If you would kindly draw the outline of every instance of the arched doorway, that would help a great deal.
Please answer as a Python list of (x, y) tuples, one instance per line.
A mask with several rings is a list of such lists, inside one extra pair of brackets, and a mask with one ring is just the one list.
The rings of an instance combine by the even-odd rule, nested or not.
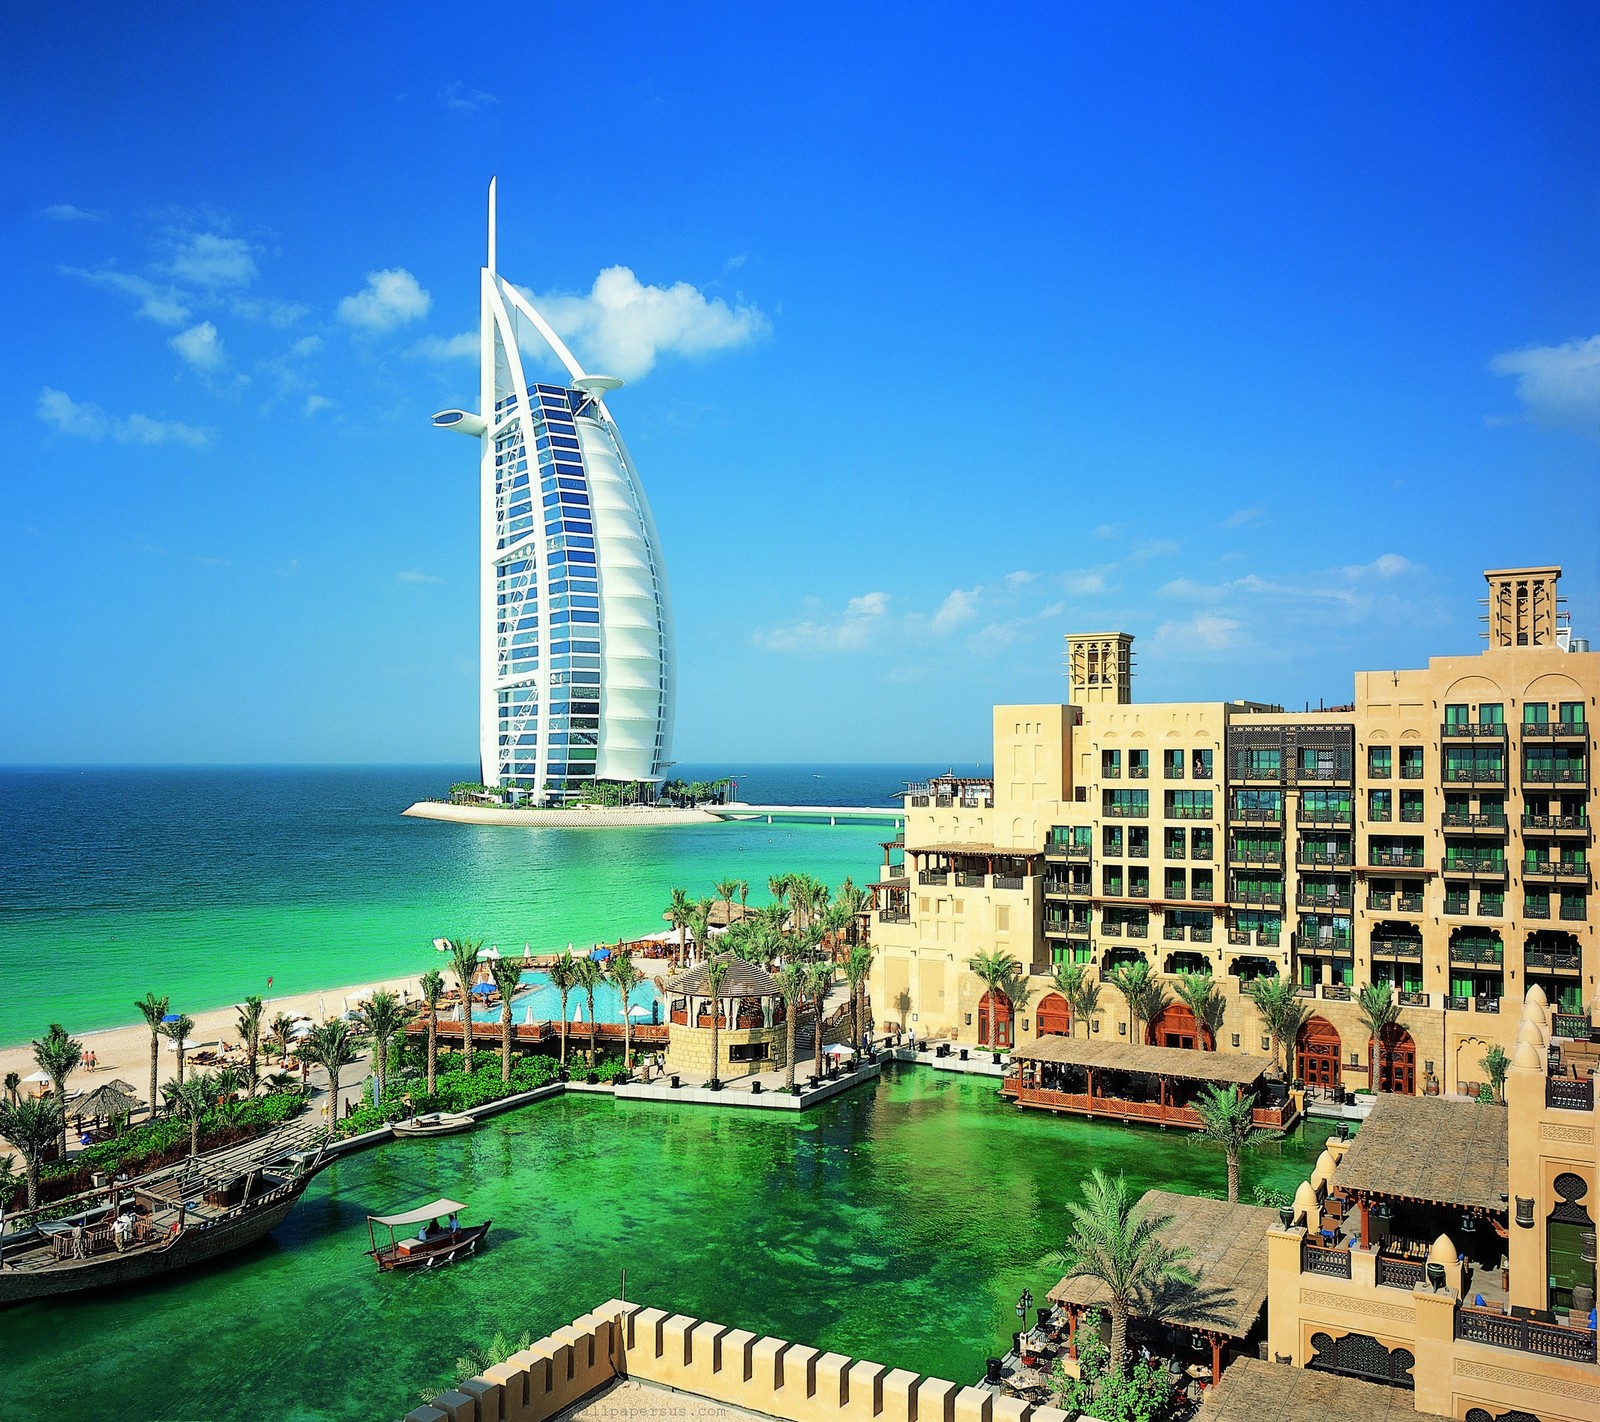
[(1071, 1016), (1070, 1007), (1064, 997), (1056, 993), (1050, 993), (1041, 999), (1036, 1010), (1037, 1035), (1041, 1037), (1056, 1035), (1071, 1036)]
[(1181, 1003), (1170, 1003), (1150, 1023), (1147, 1032), (1148, 1044), (1177, 1048), (1215, 1050), (1213, 1035), (1199, 1026), (1190, 1008)]
[(1013, 1044), (1013, 1015), (1010, 1001), (1002, 994), (986, 991), (979, 1003), (978, 1020), (978, 1044), (998, 1049), (1007, 1049)]
[[(1408, 1031), (1397, 1023), (1391, 1023), (1382, 1033), (1379, 1061), (1376, 1065), (1371, 1059), (1374, 1044), (1369, 1041), (1369, 1079), (1379, 1082), (1379, 1090), (1386, 1093), (1415, 1095), (1416, 1050), (1414, 1042)], [(1374, 1073), (1375, 1064), (1379, 1070)]]
[(1332, 1024), (1319, 1016), (1313, 1016), (1302, 1027), (1296, 1042), (1296, 1076), (1309, 1085), (1331, 1090), (1341, 1086), (1342, 1079), (1340, 1059), (1341, 1039)]

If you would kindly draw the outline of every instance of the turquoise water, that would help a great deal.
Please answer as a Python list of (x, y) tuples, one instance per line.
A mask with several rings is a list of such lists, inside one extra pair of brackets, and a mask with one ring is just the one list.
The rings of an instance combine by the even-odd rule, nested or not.
[[(747, 879), (753, 903), (765, 901), (768, 877), (801, 869), (829, 882), (876, 877), (887, 827), (730, 824), (580, 831), (448, 825), (402, 818), (400, 810), (468, 773), (459, 766), (343, 769), (0, 769), (0, 1044), (21, 1041), (59, 1020), (77, 1032), (138, 1021), (130, 1005), (149, 991), (171, 996), (174, 1010), (195, 1011), (259, 994), (290, 994), (424, 971), (440, 961), (430, 946), (434, 937), (468, 935), (520, 952), (524, 942), (541, 951), (658, 931), (673, 886), (706, 895), (721, 877)], [(785, 803), (885, 803), (890, 789), (928, 767), (835, 768), (751, 773), (740, 792)]]
[[(513, 1022), (559, 1021), (562, 1013), (560, 992), (551, 985), (547, 974), (537, 971), (525, 971), (521, 980), (530, 987), (513, 996)], [(628, 1007), (634, 1010), (634, 1022), (665, 1021), (665, 1011), (649, 977), (629, 995)], [(600, 1023), (621, 1023), (624, 1013), (619, 991), (608, 981), (594, 990), (594, 1017)], [(585, 992), (574, 990), (569, 993), (567, 1007), (568, 1021), (588, 1017), (588, 1000)], [(474, 1011), (474, 1022), (500, 1023), (501, 1008), (492, 1007)], [(641, 960), (638, 965), (651, 976), (669, 971), (664, 962), (646, 962)], [(647, 1009), (641, 1017), (637, 1009), (641, 1007)]]
[[(1014, 1302), (1024, 1286), (1041, 1299), (1059, 1275), (1048, 1258), (1064, 1233), (1063, 1201), (1096, 1163), (1140, 1188), (1221, 1191), (1226, 1179), (1222, 1158), (1174, 1133), (1026, 1114), (996, 1100), (994, 1082), (907, 1068), (801, 1116), (700, 1107), (663, 1108), (587, 1095), (564, 1097), (492, 1119), (472, 1135), (390, 1144), (343, 1160), (319, 1177), (291, 1218), (265, 1242), (177, 1278), (82, 1301), (29, 1304), (0, 1313), (0, 1367), (6, 1416), (47, 1416), (69, 1398), (75, 1412), (133, 1422), (179, 1419), (368, 1422), (400, 1416), (459, 1352), (501, 1328), (540, 1336), (617, 1293), (625, 1268), (630, 1299), (969, 1383), (1015, 1327)], [(437, 1274), (382, 1277), (367, 1258), (366, 1213), (393, 1211), (446, 1194), (496, 1223), (481, 1257)], [(1309, 1173), (1327, 1130), (1246, 1157), (1243, 1181), (1290, 1189)]]

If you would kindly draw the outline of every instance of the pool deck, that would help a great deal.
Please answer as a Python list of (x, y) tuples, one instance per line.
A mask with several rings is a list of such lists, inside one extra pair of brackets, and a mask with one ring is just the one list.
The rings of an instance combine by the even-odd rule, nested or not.
[[(805, 1088), (806, 1072), (799, 1078), (802, 1089), (798, 1096), (784, 1092), (785, 1073), (776, 1071), (763, 1073), (726, 1083), (717, 1092), (707, 1089), (704, 1078), (680, 1077), (681, 1085), (673, 1089), (669, 1077), (663, 1076), (646, 1083), (634, 1083), (613, 1088), (617, 1100), (646, 1102), (658, 1105), (699, 1105), (796, 1112), (811, 1108), (857, 1087), (876, 1081), (882, 1073), (879, 1064), (873, 1063), (841, 1074), (835, 1079), (824, 1080), (814, 1088)], [(569, 1084), (569, 1088), (596, 1091), (613, 1089), (606, 1087), (575, 1087)], [(755, 1092), (750, 1086), (758, 1081), (761, 1089)]]

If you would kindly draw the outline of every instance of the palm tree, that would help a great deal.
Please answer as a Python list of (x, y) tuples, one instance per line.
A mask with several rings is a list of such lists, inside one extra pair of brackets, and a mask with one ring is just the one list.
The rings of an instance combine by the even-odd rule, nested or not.
[(834, 895), (833, 904), (845, 920), (846, 942), (853, 947), (857, 940), (858, 916), (867, 906), (870, 896), (867, 891), (855, 885), (848, 875)]
[[(1198, 1047), (1202, 1050), (1216, 1050), (1216, 1037), (1224, 1017), (1225, 1005), (1209, 972), (1201, 973), (1181, 972), (1173, 989), (1181, 1002), (1190, 1010), (1197, 1024)], [(1210, 1046), (1205, 1045), (1209, 1037)]]
[(258, 1081), (258, 1061), (264, 1017), (264, 1000), (258, 996), (247, 996), (237, 1015), (237, 1027), (247, 1055), (246, 1071), (250, 1093), (254, 1095)]
[(195, 1029), (195, 1021), (186, 1014), (177, 1014), (169, 1021), (164, 1021), (160, 1029), (161, 1033), (176, 1044), (177, 1056), (177, 1079), (180, 1083), (184, 1080), (186, 1058), (190, 1035)]
[(859, 944), (850, 950), (843, 966), (844, 975), (849, 986), (852, 1022), (852, 1045), (856, 1045), (862, 1040), (864, 1033), (863, 1028), (865, 985), (871, 971), (875, 950), (871, 944)]
[(197, 1072), (186, 1080), (175, 1078), (167, 1083), (163, 1090), (168, 1110), (176, 1115), (190, 1128), (190, 1159), (197, 1157), (202, 1124), (205, 1116), (215, 1103), (217, 1094), (215, 1081), (204, 1072)]
[(776, 978), (785, 1006), (786, 1052), (786, 1090), (792, 1095), (795, 1091), (798, 1020), (809, 982), (809, 972), (805, 965), (797, 961), (786, 961)]
[(1105, 976), (1126, 1000), (1130, 1014), (1130, 1040), (1137, 1045), (1142, 1039), (1140, 1028), (1156, 1015), (1164, 1003), (1164, 990), (1153, 976), (1148, 962), (1141, 958), (1111, 970)]
[(570, 992), (579, 985), (578, 961), (569, 949), (558, 956), (546, 972), (551, 985), (559, 992), (561, 1004), (560, 1045), (560, 1066), (565, 1069), (567, 1062), (568, 1028), (568, 1005)]
[(824, 1037), (823, 1026), (826, 998), (832, 986), (835, 966), (829, 961), (813, 961), (809, 966), (807, 972), (809, 990), (815, 994), (815, 1059), (814, 1066), (816, 1076), (821, 1077), (823, 1072)]
[(29, 1210), (37, 1208), (40, 1166), (46, 1153), (60, 1141), (65, 1125), (64, 1109), (58, 1097), (27, 1100), (0, 1105), (0, 1135), (22, 1153), (26, 1174)]
[(1079, 1021), (1084, 1022), (1086, 1035), (1090, 1035), (1092, 1018), (1098, 1009), (1101, 989), (1099, 983), (1090, 977), (1085, 966), (1080, 964), (1067, 964), (1056, 967), (1051, 986), (1067, 1000), (1071, 1016), (1071, 1028), (1074, 1035)]
[(1390, 983), (1369, 983), (1358, 991), (1357, 1006), (1363, 1022), (1369, 1032), (1373, 1064), (1371, 1087), (1374, 1092), (1383, 1091), (1383, 1056), (1388, 1029), (1398, 1021), (1400, 1011), (1398, 1003), (1394, 1000)]
[(606, 966), (606, 976), (618, 991), (624, 1038), (624, 1071), (631, 1071), (632, 1056), (631, 1039), (631, 1017), (629, 997), (634, 990), (645, 981), (645, 974), (635, 964), (631, 954), (620, 949), (614, 950)]
[(1067, 1277), (1099, 1280), (1109, 1295), (1108, 1309), (1112, 1320), (1109, 1367), (1112, 1377), (1122, 1376), (1130, 1308), (1165, 1283), (1193, 1284), (1194, 1276), (1185, 1265), (1191, 1254), (1186, 1248), (1166, 1246), (1159, 1235), (1172, 1223), (1172, 1216), (1155, 1216), (1132, 1199), (1125, 1180), (1120, 1174), (1113, 1180), (1097, 1166), (1082, 1186), (1084, 1201), (1067, 1204), (1073, 1226), (1057, 1259)]
[(296, 1020), (287, 1013), (279, 1012), (273, 1018), (268, 1029), (269, 1035), (277, 1044), (280, 1066), (286, 1063), (290, 1035)]
[(65, 1028), (59, 1024), (51, 1024), (44, 1037), (33, 1043), (33, 1056), (40, 1069), (50, 1077), (55, 1098), (61, 1104), (63, 1113), (60, 1140), (61, 1153), (64, 1158), (67, 1150), (65, 1110), (66, 1099), (65, 1090), (67, 1078), (82, 1063), (82, 1044), (68, 1034)]
[(374, 1058), (373, 1065), (377, 1081), (376, 1104), (381, 1107), (386, 1093), (389, 1048), (392, 1040), (403, 1031), (409, 1014), (394, 992), (387, 990), (374, 991), (360, 1010), (357, 1024), (359, 1031), (371, 1037), (374, 1044)]
[(1246, 1094), (1236, 1084), (1225, 1088), (1212, 1084), (1193, 1103), (1199, 1119), (1199, 1130), (1192, 1139), (1196, 1141), (1204, 1140), (1220, 1146), (1226, 1154), (1228, 1200), (1229, 1204), (1238, 1203), (1241, 1154), (1274, 1133), (1262, 1131), (1253, 1124), (1254, 1093)]
[(1504, 1088), (1511, 1062), (1503, 1047), (1496, 1045), (1491, 1047), (1480, 1061), (1480, 1066), (1489, 1078), (1496, 1102), (1501, 1105), (1505, 1104)]
[(437, 1077), (437, 1043), (438, 1011), (444, 990), (443, 976), (439, 971), (430, 969), (422, 975), (419, 983), (422, 999), (427, 1015), (427, 1041), (426, 1090), (430, 1097), (435, 1093)]
[(1290, 1046), (1297, 1041), (1300, 1030), (1310, 1015), (1310, 1010), (1287, 981), (1274, 975), (1255, 978), (1243, 984), (1242, 991), (1256, 1007), (1269, 1036), (1274, 1066), (1280, 1077), (1288, 1075), (1283, 1058), (1285, 1045)]
[(677, 930), (678, 940), (677, 962), (680, 967), (686, 955), (685, 930), (688, 926), (691, 903), (686, 890), (681, 888), (673, 888), (670, 892), (670, 901), (664, 914), (671, 927)]
[(748, 880), (740, 879), (735, 881), (741, 908), (741, 919), (744, 918), (749, 890)]
[[(1015, 957), (1002, 950), (983, 950), (968, 960), (968, 968), (982, 981), (996, 1008), (1001, 997), (1009, 1003), (1012, 999), (1008, 987), (1018, 976), (1021, 966)], [(991, 1038), (995, 1035), (991, 1016)], [(982, 1024), (981, 1003), (980, 1005), (980, 1029)]]
[(513, 997), (521, 981), (522, 964), (512, 959), (498, 958), (491, 961), (490, 968), (493, 980), (501, 999), (501, 1080), (508, 1083), (511, 1079), (513, 1052), (512, 1048), (513, 1032)]
[(596, 990), (604, 981), (603, 974), (597, 961), (586, 954), (575, 959), (576, 971), (576, 986), (583, 990), (587, 1000), (590, 1037), (589, 1054), (589, 1064), (592, 1069), (597, 1065), (598, 1032), (595, 1017), (594, 999)]
[(704, 973), (712, 1004), (712, 1072), (708, 1087), (713, 1090), (720, 1089), (719, 1071), (720, 1023), (722, 1008), (721, 993), (731, 966), (731, 960), (722, 954), (706, 959)]
[(778, 874), (769, 877), (767, 887), (774, 903), (787, 908), (787, 904), (794, 878), (793, 874)]
[(151, 1034), (150, 1049), (150, 1085), (149, 1096), (151, 1117), (156, 1114), (159, 1088), (159, 1056), (162, 1019), (167, 1015), (169, 1008), (169, 997), (157, 997), (152, 993), (147, 993), (145, 997), (134, 1004), (146, 1021)]
[(719, 881), (713, 886), (715, 895), (723, 903), (725, 911), (725, 925), (731, 925), (734, 919), (731, 912), (733, 899), (739, 890), (739, 881), (732, 879), (724, 879)]
[(300, 1048), (301, 1057), (325, 1069), (329, 1078), (329, 1130), (337, 1129), (341, 1071), (359, 1061), (359, 1050), (365, 1044), (346, 1021), (335, 1018), (308, 1032)]
[(482, 940), (453, 939), (448, 941), (453, 971), (458, 981), (462, 1002), (464, 1072), (469, 1075), (473, 1073), (472, 1046), (472, 990), (480, 959)]
[(5, 1073), (3, 1085), (4, 1095), (7, 1102), (12, 1105), (17, 1104), (20, 1098), (21, 1075), (15, 1071), (9, 1071)]

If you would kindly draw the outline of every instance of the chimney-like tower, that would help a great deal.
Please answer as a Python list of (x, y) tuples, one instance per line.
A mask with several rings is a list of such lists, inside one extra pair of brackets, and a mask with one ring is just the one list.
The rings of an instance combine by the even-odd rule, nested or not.
[(1561, 571), (1559, 565), (1550, 567), (1489, 570), (1485, 573), (1488, 589), (1487, 637), (1490, 648), (1564, 645), (1566, 614), (1560, 610), (1558, 584)]
[(1071, 703), (1079, 706), (1131, 703), (1132, 652), (1133, 635), (1122, 632), (1066, 634), (1066, 661)]

